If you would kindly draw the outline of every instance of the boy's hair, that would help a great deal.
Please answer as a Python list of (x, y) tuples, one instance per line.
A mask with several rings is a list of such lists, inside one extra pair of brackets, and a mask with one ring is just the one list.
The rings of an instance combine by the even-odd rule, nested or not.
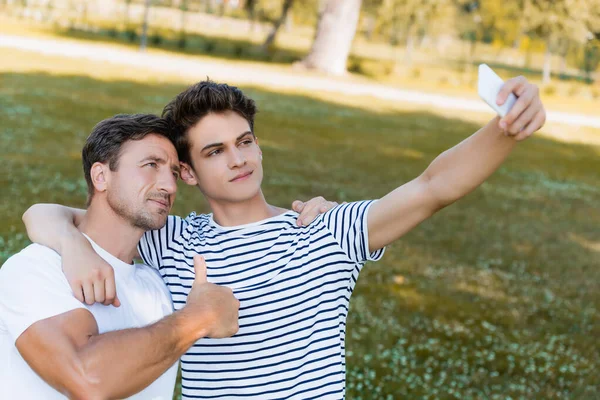
[(242, 91), (236, 87), (205, 80), (192, 85), (178, 95), (164, 107), (162, 115), (171, 125), (175, 136), (175, 144), (180, 160), (192, 166), (188, 136), (189, 129), (196, 125), (202, 118), (211, 113), (222, 113), (226, 111), (234, 111), (245, 119), (248, 123), (252, 132), (254, 132), (254, 119), (257, 109), (255, 102), (244, 95)]
[(155, 134), (165, 137), (173, 142), (173, 134), (167, 121), (155, 115), (149, 114), (119, 114), (107, 119), (103, 120), (96, 125), (87, 139), (82, 151), (82, 158), (84, 174), (88, 188), (88, 195), (87, 204), (89, 205), (94, 194), (94, 186), (91, 179), (91, 167), (95, 162), (108, 163), (111, 172), (117, 170), (122, 147), (127, 141), (134, 140), (140, 140), (150, 134)]

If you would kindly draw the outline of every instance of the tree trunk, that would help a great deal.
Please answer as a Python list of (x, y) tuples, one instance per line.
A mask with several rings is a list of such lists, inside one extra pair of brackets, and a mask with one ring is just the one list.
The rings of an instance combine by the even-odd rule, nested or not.
[(187, 5), (187, 0), (182, 0), (181, 4), (180, 5), (180, 21), (179, 32), (178, 47), (181, 48), (185, 48), (186, 44), (186, 19), (188, 4)]
[(406, 30), (406, 34), (405, 57), (405, 65), (410, 68), (412, 64), (412, 59), (414, 48), (414, 29), (415, 24), (414, 20), (414, 16), (411, 15), (408, 22), (408, 26)]
[(257, 0), (247, 0), (245, 4), (245, 7), (247, 14), (248, 19), (250, 23), (249, 24), (249, 28), (250, 32), (254, 32), (256, 27), (256, 6)]
[(129, 23), (130, 7), (131, 0), (127, 0), (125, 1), (124, 10), (124, 29), (127, 30), (128, 28)]
[(149, 20), (149, 11), (151, 4), (151, 0), (145, 0), (145, 6), (144, 10), (143, 23), (141, 40), (140, 47), (140, 51), (144, 52), (146, 50), (147, 44), (148, 18)]
[(320, 14), (315, 38), (310, 52), (302, 63), (306, 68), (318, 70), (329, 74), (338, 75), (343, 75), (346, 71), (346, 65), (352, 42), (356, 32), (361, 4), (361, 0), (328, 0), (322, 13)]
[(268, 49), (274, 42), (277, 34), (281, 26), (286, 20), (290, 9), (293, 4), (294, 0), (284, 0), (280, 17), (275, 23), (271, 31), (262, 46), (264, 49)]
[(546, 84), (550, 83), (551, 77), (551, 58), (552, 54), (551, 52), (549, 40), (548, 40), (546, 44), (546, 49), (544, 58), (543, 75), (542, 84)]

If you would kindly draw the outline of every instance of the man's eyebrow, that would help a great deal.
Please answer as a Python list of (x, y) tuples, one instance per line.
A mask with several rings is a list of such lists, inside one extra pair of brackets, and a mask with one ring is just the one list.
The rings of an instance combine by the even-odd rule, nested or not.
[[(150, 161), (155, 162), (161, 164), (166, 164), (166, 160), (160, 157), (155, 155), (151, 155), (146, 157), (140, 161), (140, 163), (144, 163)], [(180, 168), (179, 164), (172, 164), (171, 167), (172, 170), (179, 173), (180, 172)]]
[[(213, 143), (203, 147), (202, 151), (209, 149), (209, 148), (220, 147), (224, 145), (223, 143)], [(246, 136), (246, 135), (253, 134), (251, 131), (247, 131), (243, 133), (236, 138), (236, 141), (238, 141)]]
[(141, 160), (140, 163), (146, 162), (148, 161), (152, 161), (160, 163), (166, 163), (166, 160), (158, 156), (154, 155), (150, 155)]

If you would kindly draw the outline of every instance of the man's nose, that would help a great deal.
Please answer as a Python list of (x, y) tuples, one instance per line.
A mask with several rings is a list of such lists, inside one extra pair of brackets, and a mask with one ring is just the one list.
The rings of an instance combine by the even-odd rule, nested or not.
[(157, 186), (157, 189), (165, 192), (171, 195), (176, 193), (177, 189), (177, 180), (172, 171), (168, 170), (161, 173)]

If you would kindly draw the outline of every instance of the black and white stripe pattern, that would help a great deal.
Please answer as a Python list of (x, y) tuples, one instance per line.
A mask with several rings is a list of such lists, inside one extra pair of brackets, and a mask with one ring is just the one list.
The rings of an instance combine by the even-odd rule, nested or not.
[(193, 256), (200, 253), (206, 258), (209, 282), (232, 288), (240, 303), (240, 330), (234, 337), (225, 339), (200, 339), (182, 358), (183, 398), (191, 399), (341, 399), (345, 395), (345, 327), (350, 296), (362, 267), (367, 260), (379, 260), (383, 254), (383, 249), (368, 255), (367, 213), (371, 200), (341, 205), (320, 216), (307, 227), (296, 227), (296, 213), (292, 212), (252, 224), (230, 228), (221, 227), (214, 222), (211, 215), (189, 215), (186, 219), (170, 216), (164, 229), (145, 233), (138, 250), (146, 263), (158, 268), (171, 293), (176, 310), (183, 308), (194, 278)]

